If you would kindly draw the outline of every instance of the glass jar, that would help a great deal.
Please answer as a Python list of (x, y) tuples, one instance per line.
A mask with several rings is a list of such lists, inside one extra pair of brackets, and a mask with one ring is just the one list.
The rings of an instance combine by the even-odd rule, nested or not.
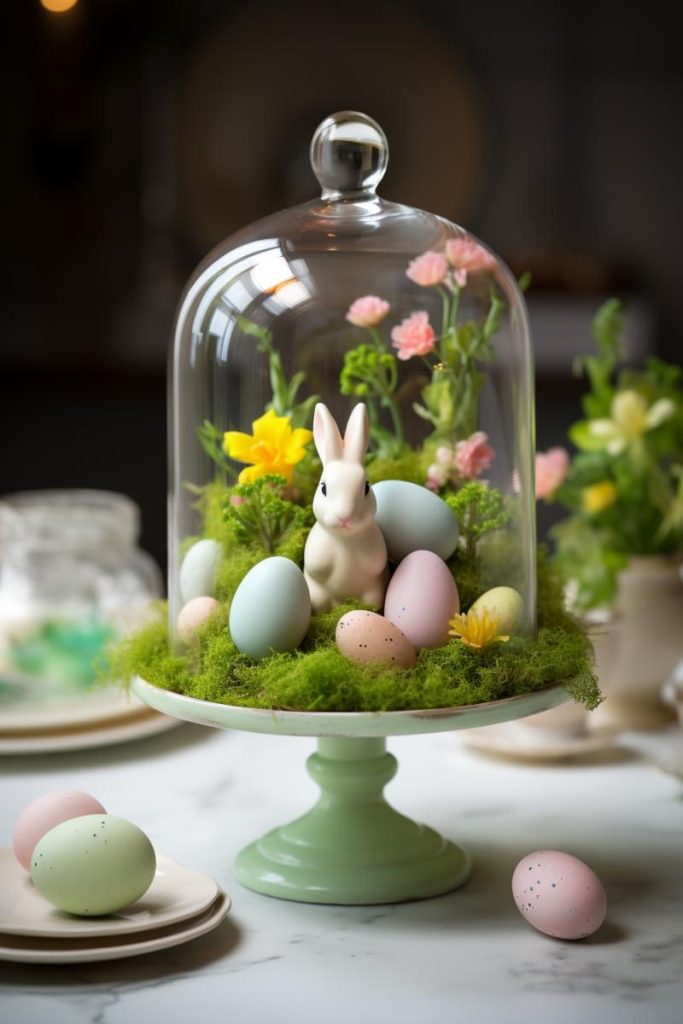
[(136, 546), (139, 535), (139, 509), (125, 495), (95, 490), (50, 490), (12, 494), (0, 500), (0, 681), (7, 686), (30, 681), (51, 694), (82, 690), (94, 680), (93, 663), (106, 643), (139, 625), (148, 604), (162, 594), (162, 581), (156, 562)]

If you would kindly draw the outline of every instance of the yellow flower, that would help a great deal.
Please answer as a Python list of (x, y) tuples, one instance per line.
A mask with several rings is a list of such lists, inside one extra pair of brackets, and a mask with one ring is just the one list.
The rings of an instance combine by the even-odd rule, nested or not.
[(584, 512), (591, 514), (598, 513), (610, 507), (615, 501), (617, 497), (617, 487), (610, 481), (603, 481), (596, 484), (584, 488), (582, 492), (582, 505)]
[(270, 474), (278, 474), (291, 483), (295, 465), (306, 456), (305, 445), (309, 443), (313, 436), (311, 431), (302, 428), (292, 429), (290, 425), (290, 416), (278, 417), (272, 409), (252, 423), (253, 435), (232, 431), (224, 433), (224, 449), (227, 455), (238, 461), (251, 464), (241, 472), (238, 479), (240, 484), (250, 483), (260, 477)]
[(613, 455), (618, 455), (628, 446), (639, 439), (646, 432), (658, 426), (675, 413), (674, 403), (669, 399), (661, 398), (648, 407), (646, 399), (639, 393), (633, 390), (626, 390), (615, 394), (611, 407), (611, 418), (597, 419), (589, 422), (590, 433), (597, 439), (604, 441), (607, 451)]
[(467, 613), (457, 615), (449, 621), (450, 628), (449, 635), (457, 637), (468, 646), (475, 648), (481, 648), (496, 643), (503, 643), (509, 641), (509, 635), (499, 635), (500, 618), (496, 611), (492, 612), (487, 608), (471, 610)]

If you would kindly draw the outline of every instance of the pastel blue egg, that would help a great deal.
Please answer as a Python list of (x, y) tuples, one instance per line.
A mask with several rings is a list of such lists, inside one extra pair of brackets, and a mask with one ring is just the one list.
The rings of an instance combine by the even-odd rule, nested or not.
[(222, 553), (221, 545), (217, 541), (209, 539), (197, 541), (188, 551), (182, 561), (179, 573), (179, 583), (182, 600), (184, 604), (198, 597), (214, 597), (216, 568)]
[(446, 561), (454, 552), (458, 541), (458, 525), (454, 513), (440, 497), (425, 487), (409, 482), (397, 480), (385, 480), (373, 485), (377, 506), (376, 520), (385, 538), (390, 561), (397, 563), (414, 551), (425, 550), (433, 552)]
[(242, 579), (233, 597), (229, 619), (229, 628), (232, 639), (239, 650), (257, 660), (276, 652), (294, 651), (301, 643), (308, 629), (311, 615), (310, 595), (303, 573), (292, 560), (275, 555), (257, 563)]

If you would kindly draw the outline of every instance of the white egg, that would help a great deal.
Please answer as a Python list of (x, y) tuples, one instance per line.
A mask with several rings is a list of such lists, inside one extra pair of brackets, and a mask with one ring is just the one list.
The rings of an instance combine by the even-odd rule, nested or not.
[(215, 581), (216, 569), (222, 553), (221, 545), (217, 541), (209, 539), (197, 541), (188, 551), (182, 561), (179, 573), (179, 584), (182, 601), (186, 603), (200, 596), (215, 596)]

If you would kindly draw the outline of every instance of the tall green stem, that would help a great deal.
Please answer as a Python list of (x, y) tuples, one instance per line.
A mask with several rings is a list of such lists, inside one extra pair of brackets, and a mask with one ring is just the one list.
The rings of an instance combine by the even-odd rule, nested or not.
[(440, 286), (437, 286), (439, 292), (442, 298), (442, 326), (441, 335), (445, 336), (448, 330), (450, 315), (450, 297), (448, 291), (444, 288)]

